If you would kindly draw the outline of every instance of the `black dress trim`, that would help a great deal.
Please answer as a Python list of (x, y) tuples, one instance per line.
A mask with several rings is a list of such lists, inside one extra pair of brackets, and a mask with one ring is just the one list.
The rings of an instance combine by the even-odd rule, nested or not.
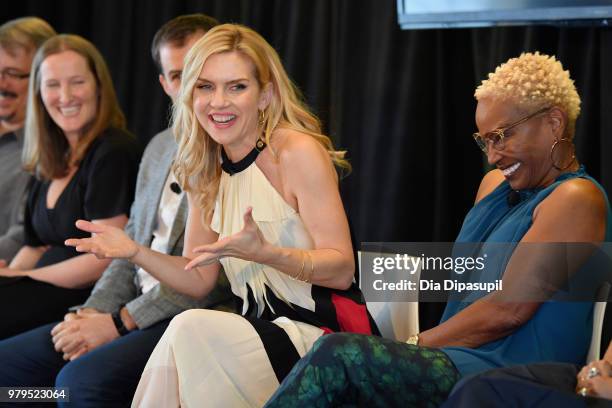
[(265, 320), (249, 317), (244, 317), (253, 327), (258, 334), (264, 346), (265, 351), (272, 366), (279, 383), (280, 384), (300, 358), (300, 356), (288, 335), (284, 330), (275, 324)]
[(268, 145), (262, 140), (258, 139), (254, 148), (242, 159), (236, 162), (232, 162), (227, 155), (224, 149), (222, 147), (221, 152), (222, 162), (221, 166), (222, 170), (229, 174), (231, 176), (244, 170), (250, 166), (256, 159), (261, 151)]

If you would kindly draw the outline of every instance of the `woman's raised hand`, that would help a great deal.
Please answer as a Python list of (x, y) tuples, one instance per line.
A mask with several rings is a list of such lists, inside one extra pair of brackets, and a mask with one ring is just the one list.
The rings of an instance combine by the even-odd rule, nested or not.
[(269, 245), (252, 216), (252, 207), (248, 207), (243, 217), (244, 221), (244, 226), (242, 230), (237, 233), (222, 239), (212, 244), (202, 245), (193, 249), (193, 253), (202, 253), (185, 266), (186, 270), (216, 262), (220, 259), (226, 257), (233, 257), (261, 263), (266, 259), (266, 253), (265, 249)]
[(93, 235), (89, 238), (84, 238), (78, 239), (74, 238), (65, 240), (65, 245), (75, 247), (76, 252), (85, 252), (93, 254), (99, 259), (112, 258), (120, 258), (131, 259), (139, 252), (139, 245), (135, 242), (125, 233), (123, 229), (107, 225), (99, 224), (83, 220), (77, 220), (76, 227)]

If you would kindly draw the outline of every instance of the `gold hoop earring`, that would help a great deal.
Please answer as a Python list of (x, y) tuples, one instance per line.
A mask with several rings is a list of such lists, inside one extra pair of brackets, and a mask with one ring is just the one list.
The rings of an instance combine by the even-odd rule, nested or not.
[(265, 110), (259, 110), (258, 113), (258, 125), (263, 128), (265, 124), (266, 120), (266, 115)]
[[(565, 138), (560, 139), (555, 141), (551, 148), (550, 155), (551, 161), (554, 168), (561, 171), (565, 170), (571, 166), (575, 159), (575, 147), (569, 139)], [(569, 161), (563, 161), (563, 156), (567, 157), (568, 155), (563, 153), (569, 153)], [(565, 149), (562, 147), (565, 142), (567, 144)], [(561, 163), (559, 163), (559, 158), (561, 158)], [(555, 150), (559, 148), (559, 152)]]

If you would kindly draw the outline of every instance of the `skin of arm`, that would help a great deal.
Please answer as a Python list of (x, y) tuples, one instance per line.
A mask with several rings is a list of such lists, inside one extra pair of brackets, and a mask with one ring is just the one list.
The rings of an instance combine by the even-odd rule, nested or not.
[(185, 266), (196, 255), (192, 252), (197, 243), (209, 243), (216, 242), (218, 235), (212, 229), (202, 226), (201, 219), (201, 212), (192, 195), (188, 193), (189, 212), (185, 232), (185, 243), (182, 257), (172, 256), (154, 251), (147, 247), (140, 246), (135, 256), (131, 258), (132, 262), (146, 270), (159, 280), (178, 292), (196, 298), (201, 298), (207, 295), (215, 286), (221, 264), (216, 263), (185, 270)]
[[(533, 224), (520, 242), (601, 242), (605, 236), (606, 204), (601, 191), (590, 181), (582, 179), (573, 179), (562, 184), (537, 206), (533, 214)], [(475, 302), (444, 323), (419, 335), (419, 345), (430, 347), (459, 346), (476, 347), (509, 335), (530, 319), (537, 312), (540, 302), (501, 302), (495, 299), (498, 294), (494, 292)], [(492, 170), (483, 180), (477, 196), (477, 202), (496, 188), (503, 178), (499, 170)], [(515, 262), (521, 262), (513, 256), (506, 270)], [(508, 278), (506, 272), (503, 277), (504, 285)], [(575, 219), (580, 219), (582, 223), (576, 224)]]
[[(336, 175), (328, 155), (321, 145), (309, 136), (295, 132), (290, 138), (284, 138), (282, 134), (277, 138), (289, 141), (279, 149), (281, 171), (292, 188), (287, 188), (287, 193), (295, 202), (306, 227), (310, 233), (317, 249), (309, 251), (308, 260), (303, 250), (288, 248), (280, 248), (270, 244), (263, 237), (252, 218), (250, 210), (245, 213), (245, 229), (231, 236), (218, 241), (218, 234), (201, 224), (201, 213), (192, 196), (188, 193), (189, 213), (186, 229), (183, 257), (175, 257), (159, 253), (135, 243), (117, 229), (96, 227), (85, 221), (77, 221), (77, 227), (96, 234), (93, 238), (67, 240), (65, 244), (75, 246), (78, 252), (90, 252), (101, 258), (126, 258), (146, 270), (159, 280), (178, 292), (196, 298), (206, 296), (216, 283), (220, 267), (218, 259), (227, 255), (269, 265), (294, 277), (298, 273), (302, 264), (314, 269), (313, 283), (346, 290), (352, 282), (354, 273), (354, 263), (348, 225), (339, 194)], [(198, 251), (205, 254), (196, 257)]]
[(129, 312), (128, 310), (125, 306), (120, 309), (120, 317), (124, 325), (128, 331), (136, 330), (137, 326), (135, 322)]
[(185, 241), (183, 256), (172, 256), (155, 251), (145, 246), (140, 245), (129, 238), (122, 229), (95, 224), (82, 220), (77, 221), (77, 228), (92, 233), (92, 238), (74, 239), (66, 239), (66, 245), (74, 246), (77, 252), (88, 252), (101, 259), (123, 258), (146, 270), (157, 279), (178, 292), (197, 299), (204, 297), (210, 292), (216, 283), (220, 264), (216, 264), (185, 270), (185, 267), (194, 256), (193, 250), (196, 244), (209, 243), (215, 242), (218, 238), (218, 234), (202, 225), (201, 218), (201, 211), (195, 203), (192, 195), (187, 192), (189, 210), (185, 233)]
[(604, 355), (603, 359), (611, 363), (612, 363), (612, 341), (611, 341)]
[[(212, 245), (200, 246), (194, 250), (204, 254), (193, 260), (187, 267), (205, 264), (215, 261), (220, 258), (230, 256), (267, 265), (294, 277), (298, 275), (303, 264), (311, 282), (317, 285), (338, 289), (347, 289), (352, 284), (355, 268), (353, 254), (348, 224), (339, 193), (336, 174), (328, 154), (318, 142), (308, 135), (289, 130), (275, 131), (275, 149), (279, 158), (276, 170), (268, 157), (268, 163), (260, 163), (258, 157), (258, 166), (265, 167), (262, 171), (276, 174), (278, 182), (276, 188), (286, 201), (297, 209), (314, 242), (314, 249), (308, 251), (292, 248), (281, 248), (266, 241), (253, 220), (250, 209), (245, 213), (243, 230)], [(309, 276), (312, 269), (314, 276)]]
[[(353, 251), (348, 223), (339, 192), (336, 172), (326, 150), (311, 137), (287, 130), (289, 134), (285, 137), (280, 158), (281, 173), (287, 175), (287, 191), (296, 198), (299, 213), (314, 242), (315, 249), (309, 251), (311, 259), (315, 267), (311, 282), (316, 285), (338, 289), (348, 289), (353, 281), (355, 270)], [(283, 272), (293, 275), (301, 262), (302, 255), (300, 250), (270, 246), (264, 253), (264, 263)]]
[[(51, 265), (35, 269), (31, 269), (41, 256), (45, 249), (44, 247), (32, 248), (34, 247), (24, 247), (19, 253), (15, 260), (11, 263), (11, 270), (14, 264), (25, 268), (19, 269), (15, 268), (12, 272), (14, 276), (28, 276), (33, 279), (53, 284), (60, 287), (69, 288), (76, 288), (87, 287), (97, 280), (110, 262), (110, 260), (102, 260), (90, 255), (82, 255)], [(114, 226), (118, 228), (123, 228), (127, 221), (127, 216), (123, 214), (112, 218), (96, 220), (93, 222), (103, 225)]]
[(32, 269), (46, 250), (46, 247), (42, 246), (38, 247), (27, 246), (23, 246), (15, 256), (11, 262), (8, 268), (19, 270), (25, 270)]

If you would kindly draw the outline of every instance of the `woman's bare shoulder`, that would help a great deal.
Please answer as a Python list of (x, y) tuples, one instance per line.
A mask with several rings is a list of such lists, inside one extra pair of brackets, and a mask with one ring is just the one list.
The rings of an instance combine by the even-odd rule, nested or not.
[(275, 131), (271, 140), (271, 145), (282, 167), (288, 167), (292, 168), (304, 166), (312, 167), (313, 166), (324, 165), (325, 161), (331, 164), (330, 156), (321, 144), (311, 135), (291, 129), (279, 129)]
[(603, 192), (592, 181), (582, 178), (575, 178), (562, 183), (551, 192), (549, 196), (540, 203), (534, 211), (533, 218), (534, 223), (532, 228), (536, 228), (542, 236), (548, 239), (566, 242), (597, 242), (603, 240), (605, 236), (607, 212), (607, 203)]
[(550, 202), (556, 205), (565, 207), (569, 210), (574, 210), (578, 208), (583, 208), (590, 211), (594, 210), (600, 213), (605, 213), (607, 205), (605, 197), (603, 192), (595, 183), (588, 179), (582, 178), (575, 178), (561, 183), (550, 195)]
[(485, 175), (481, 181), (475, 200), (475, 204), (491, 193), (496, 188), (502, 183), (505, 179), (501, 170), (497, 169), (493, 169), (485, 174)]

